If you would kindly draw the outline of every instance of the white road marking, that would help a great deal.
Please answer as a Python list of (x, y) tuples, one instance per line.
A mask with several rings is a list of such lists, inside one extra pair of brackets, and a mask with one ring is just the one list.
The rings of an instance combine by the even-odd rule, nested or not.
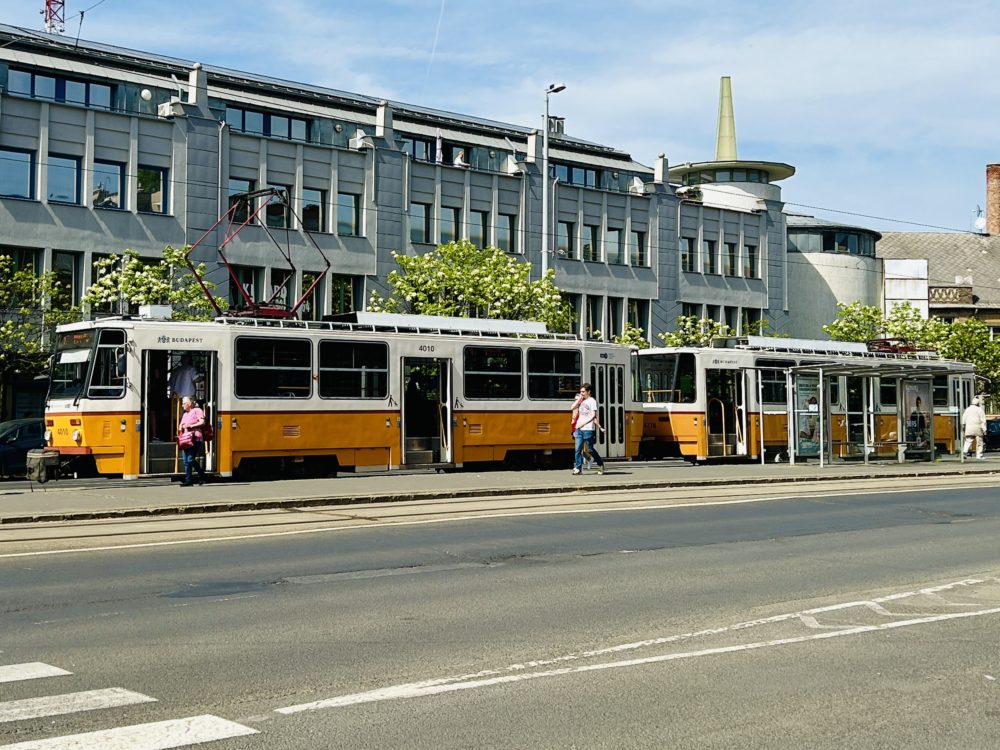
[[(588, 514), (677, 509), (752, 504), (801, 498), (813, 499), (850, 496), (855, 497), (872, 494), (891, 494), (914, 493), (938, 491), (941, 487), (915, 487), (896, 490), (874, 488), (870, 490), (852, 491), (843, 490), (805, 495), (801, 493), (726, 500), (713, 500), (691, 503), (670, 503), (651, 505), (644, 504), (627, 506), (574, 508), (570, 509), (549, 509), (526, 511), (501, 511), (489, 513), (460, 515), (438, 518), (414, 520), (397, 520), (387, 519), (376, 522), (346, 526), (342, 525), (307, 529), (188, 539), (48, 550), (0, 554), (0, 559), (13, 558), (42, 557), (67, 554), (175, 546), (330, 533), (379, 528), (429, 525), (455, 522), (539, 516)], [(982, 484), (970, 485), (956, 485), (950, 489), (982, 489)], [(525, 495), (518, 498), (525, 499), (535, 496)], [(545, 495), (548, 499), (554, 495)]]
[(258, 730), (211, 715), (203, 715), (189, 718), (136, 725), (86, 733), (0, 746), (0, 750), (166, 750), (237, 737), (258, 734)]
[(485, 679), (443, 683), (435, 681), (399, 685), (276, 709), (276, 713), (289, 714), (332, 708), (337, 708), (381, 701), (411, 698), (479, 688), (502, 684), (604, 670), (625, 668), (698, 657), (741, 652), (872, 632), (972, 617), (1000, 614), (1000, 607), (972, 612), (953, 613), (873, 625), (852, 627), (836, 631), (686, 652), (665, 654), (642, 658), (562, 668), (544, 671), (504, 675)]
[(0, 703), (0, 723), (50, 716), (62, 715), (80, 712), (152, 702), (157, 699), (118, 687), (112, 688), (10, 701)]
[(12, 682), (58, 676), (69, 675), (73, 673), (60, 668), (38, 662), (7, 665), (0, 665), (0, 683)]

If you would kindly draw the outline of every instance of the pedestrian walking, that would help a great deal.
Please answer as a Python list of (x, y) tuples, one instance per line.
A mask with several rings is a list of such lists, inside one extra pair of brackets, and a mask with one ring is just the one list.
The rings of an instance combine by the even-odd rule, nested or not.
[(982, 407), (982, 398), (977, 396), (972, 399), (970, 406), (966, 408), (962, 416), (962, 423), (965, 437), (963, 451), (967, 458), (970, 454), (974, 440), (976, 445), (976, 460), (984, 460), (986, 420), (986, 414)]
[(584, 448), (588, 450), (592, 459), (598, 463), (598, 474), (604, 474), (604, 461), (597, 451), (595, 444), (596, 433), (599, 428), (603, 433), (604, 428), (599, 424), (597, 401), (592, 397), (592, 387), (590, 383), (584, 383), (581, 387), (578, 397), (574, 402), (574, 407), (578, 412), (573, 436), (575, 444), (575, 462), (573, 474), (578, 475), (582, 473)]
[(184, 412), (178, 425), (178, 445), (182, 448), (185, 477), (180, 486), (191, 487), (193, 483), (192, 471), (197, 470), (199, 478), (199, 484), (205, 484), (205, 474), (203, 466), (198, 462), (198, 458), (204, 455), (204, 430), (206, 423), (204, 412), (198, 407), (194, 405), (193, 399), (187, 395), (180, 400)]
[[(578, 392), (572, 408), (571, 427), (571, 437), (575, 432), (577, 427), (577, 423), (579, 419), (579, 408), (580, 404), (584, 399), (584, 395)], [(583, 445), (583, 454), (584, 464), (586, 469), (592, 469), (594, 464), (593, 459), (586, 444)]]

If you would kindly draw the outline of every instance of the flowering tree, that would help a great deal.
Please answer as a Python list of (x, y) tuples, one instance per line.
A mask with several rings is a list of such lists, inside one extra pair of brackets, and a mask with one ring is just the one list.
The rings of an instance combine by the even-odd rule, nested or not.
[[(16, 377), (41, 375), (45, 372), (52, 332), (57, 324), (80, 320), (80, 311), (71, 304), (68, 289), (59, 282), (57, 275), (52, 272), (37, 274), (32, 267), (16, 269), (10, 256), (0, 254), (0, 396), (7, 393), (7, 385)], [(6, 408), (0, 408), (0, 413), (7, 413)]]
[(480, 318), (534, 321), (545, 323), (550, 331), (567, 332), (571, 330), (574, 317), (573, 309), (562, 297), (559, 290), (553, 283), (554, 271), (550, 270), (543, 279), (530, 281), (530, 266), (493, 247), (479, 248), (464, 239), (444, 244), (423, 255), (411, 256), (393, 253), (394, 259), (401, 269), (390, 272), (387, 280), (393, 291), (388, 298), (373, 292), (367, 306), (369, 311)]
[[(214, 316), (214, 308), (188, 268), (185, 259), (187, 248), (179, 250), (167, 245), (159, 262), (152, 262), (141, 257), (135, 251), (125, 250), (122, 255), (112, 255), (94, 263), (96, 280), (85, 292), (81, 301), (92, 308), (103, 307), (117, 312), (120, 304), (124, 301), (132, 312), (137, 305), (154, 304), (171, 305), (175, 319), (184, 320), (206, 320)], [(206, 266), (202, 263), (197, 266), (198, 275), (204, 278)], [(215, 289), (215, 284), (204, 282), (209, 289)]]
[(677, 330), (657, 334), (665, 346), (708, 346), (713, 339), (737, 336), (736, 331), (726, 324), (705, 318), (700, 319), (695, 316), (677, 316)]
[(866, 306), (856, 302), (849, 305), (839, 304), (837, 319), (822, 329), (834, 339), (846, 341), (868, 341), (882, 336), (895, 339), (902, 339), (919, 349), (934, 349), (944, 358), (974, 363), (977, 373), (992, 383), (1000, 383), (1000, 342), (991, 339), (988, 327), (977, 319), (968, 319), (949, 324), (935, 317), (925, 319), (915, 307), (908, 303), (896, 305), (886, 317), (878, 306)]

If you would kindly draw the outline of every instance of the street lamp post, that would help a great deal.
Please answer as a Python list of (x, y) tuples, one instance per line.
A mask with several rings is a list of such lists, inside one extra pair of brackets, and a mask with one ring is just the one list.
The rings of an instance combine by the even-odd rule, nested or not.
[(549, 148), (548, 144), (549, 128), (549, 98), (551, 94), (559, 93), (565, 89), (565, 83), (555, 83), (549, 85), (545, 90), (545, 107), (543, 125), (542, 180), (542, 212), (541, 235), (542, 244), (541, 249), (541, 273), (542, 279), (546, 276), (549, 264), (550, 243), (548, 233), (548, 220), (549, 208), (548, 204), (549, 160)]

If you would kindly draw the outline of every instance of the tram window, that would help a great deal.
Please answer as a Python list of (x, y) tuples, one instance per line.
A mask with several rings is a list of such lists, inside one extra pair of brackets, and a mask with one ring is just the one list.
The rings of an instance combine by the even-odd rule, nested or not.
[(828, 382), (828, 394), (829, 404), (833, 406), (839, 405), (840, 401), (840, 382), (839, 378), (835, 377)]
[(342, 341), (321, 341), (319, 349), (319, 391), (322, 398), (385, 399), (388, 394), (388, 348), (386, 344)]
[(242, 398), (309, 398), (311, 391), (311, 349), (309, 340), (242, 337), (236, 340), (235, 395)]
[(582, 356), (579, 350), (531, 349), (528, 353), (528, 395), (530, 399), (544, 399), (553, 400), (572, 399), (579, 390), (582, 380)]
[(467, 346), (464, 350), (464, 396), (469, 399), (520, 399), (522, 395), (522, 353), (520, 349), (507, 347), (493, 347)]
[(787, 404), (787, 381), (784, 369), (795, 366), (795, 361), (759, 359), (756, 363), (757, 368), (773, 368), (771, 369), (760, 369), (759, 374), (761, 385), (763, 402), (771, 404)]
[(52, 368), (49, 394), (50, 398), (75, 398), (81, 394), (92, 353), (94, 331), (78, 331), (59, 334), (56, 344), (55, 360)]
[(119, 366), (119, 359), (124, 355), (125, 337), (124, 331), (115, 329), (105, 329), (100, 331), (96, 355), (88, 395), (91, 398), (115, 399), (123, 397), (125, 392), (125, 383), (124, 374)]
[(879, 403), (883, 406), (897, 406), (897, 379), (893, 378), (880, 378), (879, 383)]
[(694, 403), (696, 396), (695, 357), (692, 353), (680, 354), (657, 354), (639, 357), (639, 382), (640, 392), (636, 394), (637, 399), (649, 403)]
[(933, 378), (933, 385), (932, 394), (933, 406), (938, 407), (947, 407), (949, 403), (948, 375), (940, 375)]

